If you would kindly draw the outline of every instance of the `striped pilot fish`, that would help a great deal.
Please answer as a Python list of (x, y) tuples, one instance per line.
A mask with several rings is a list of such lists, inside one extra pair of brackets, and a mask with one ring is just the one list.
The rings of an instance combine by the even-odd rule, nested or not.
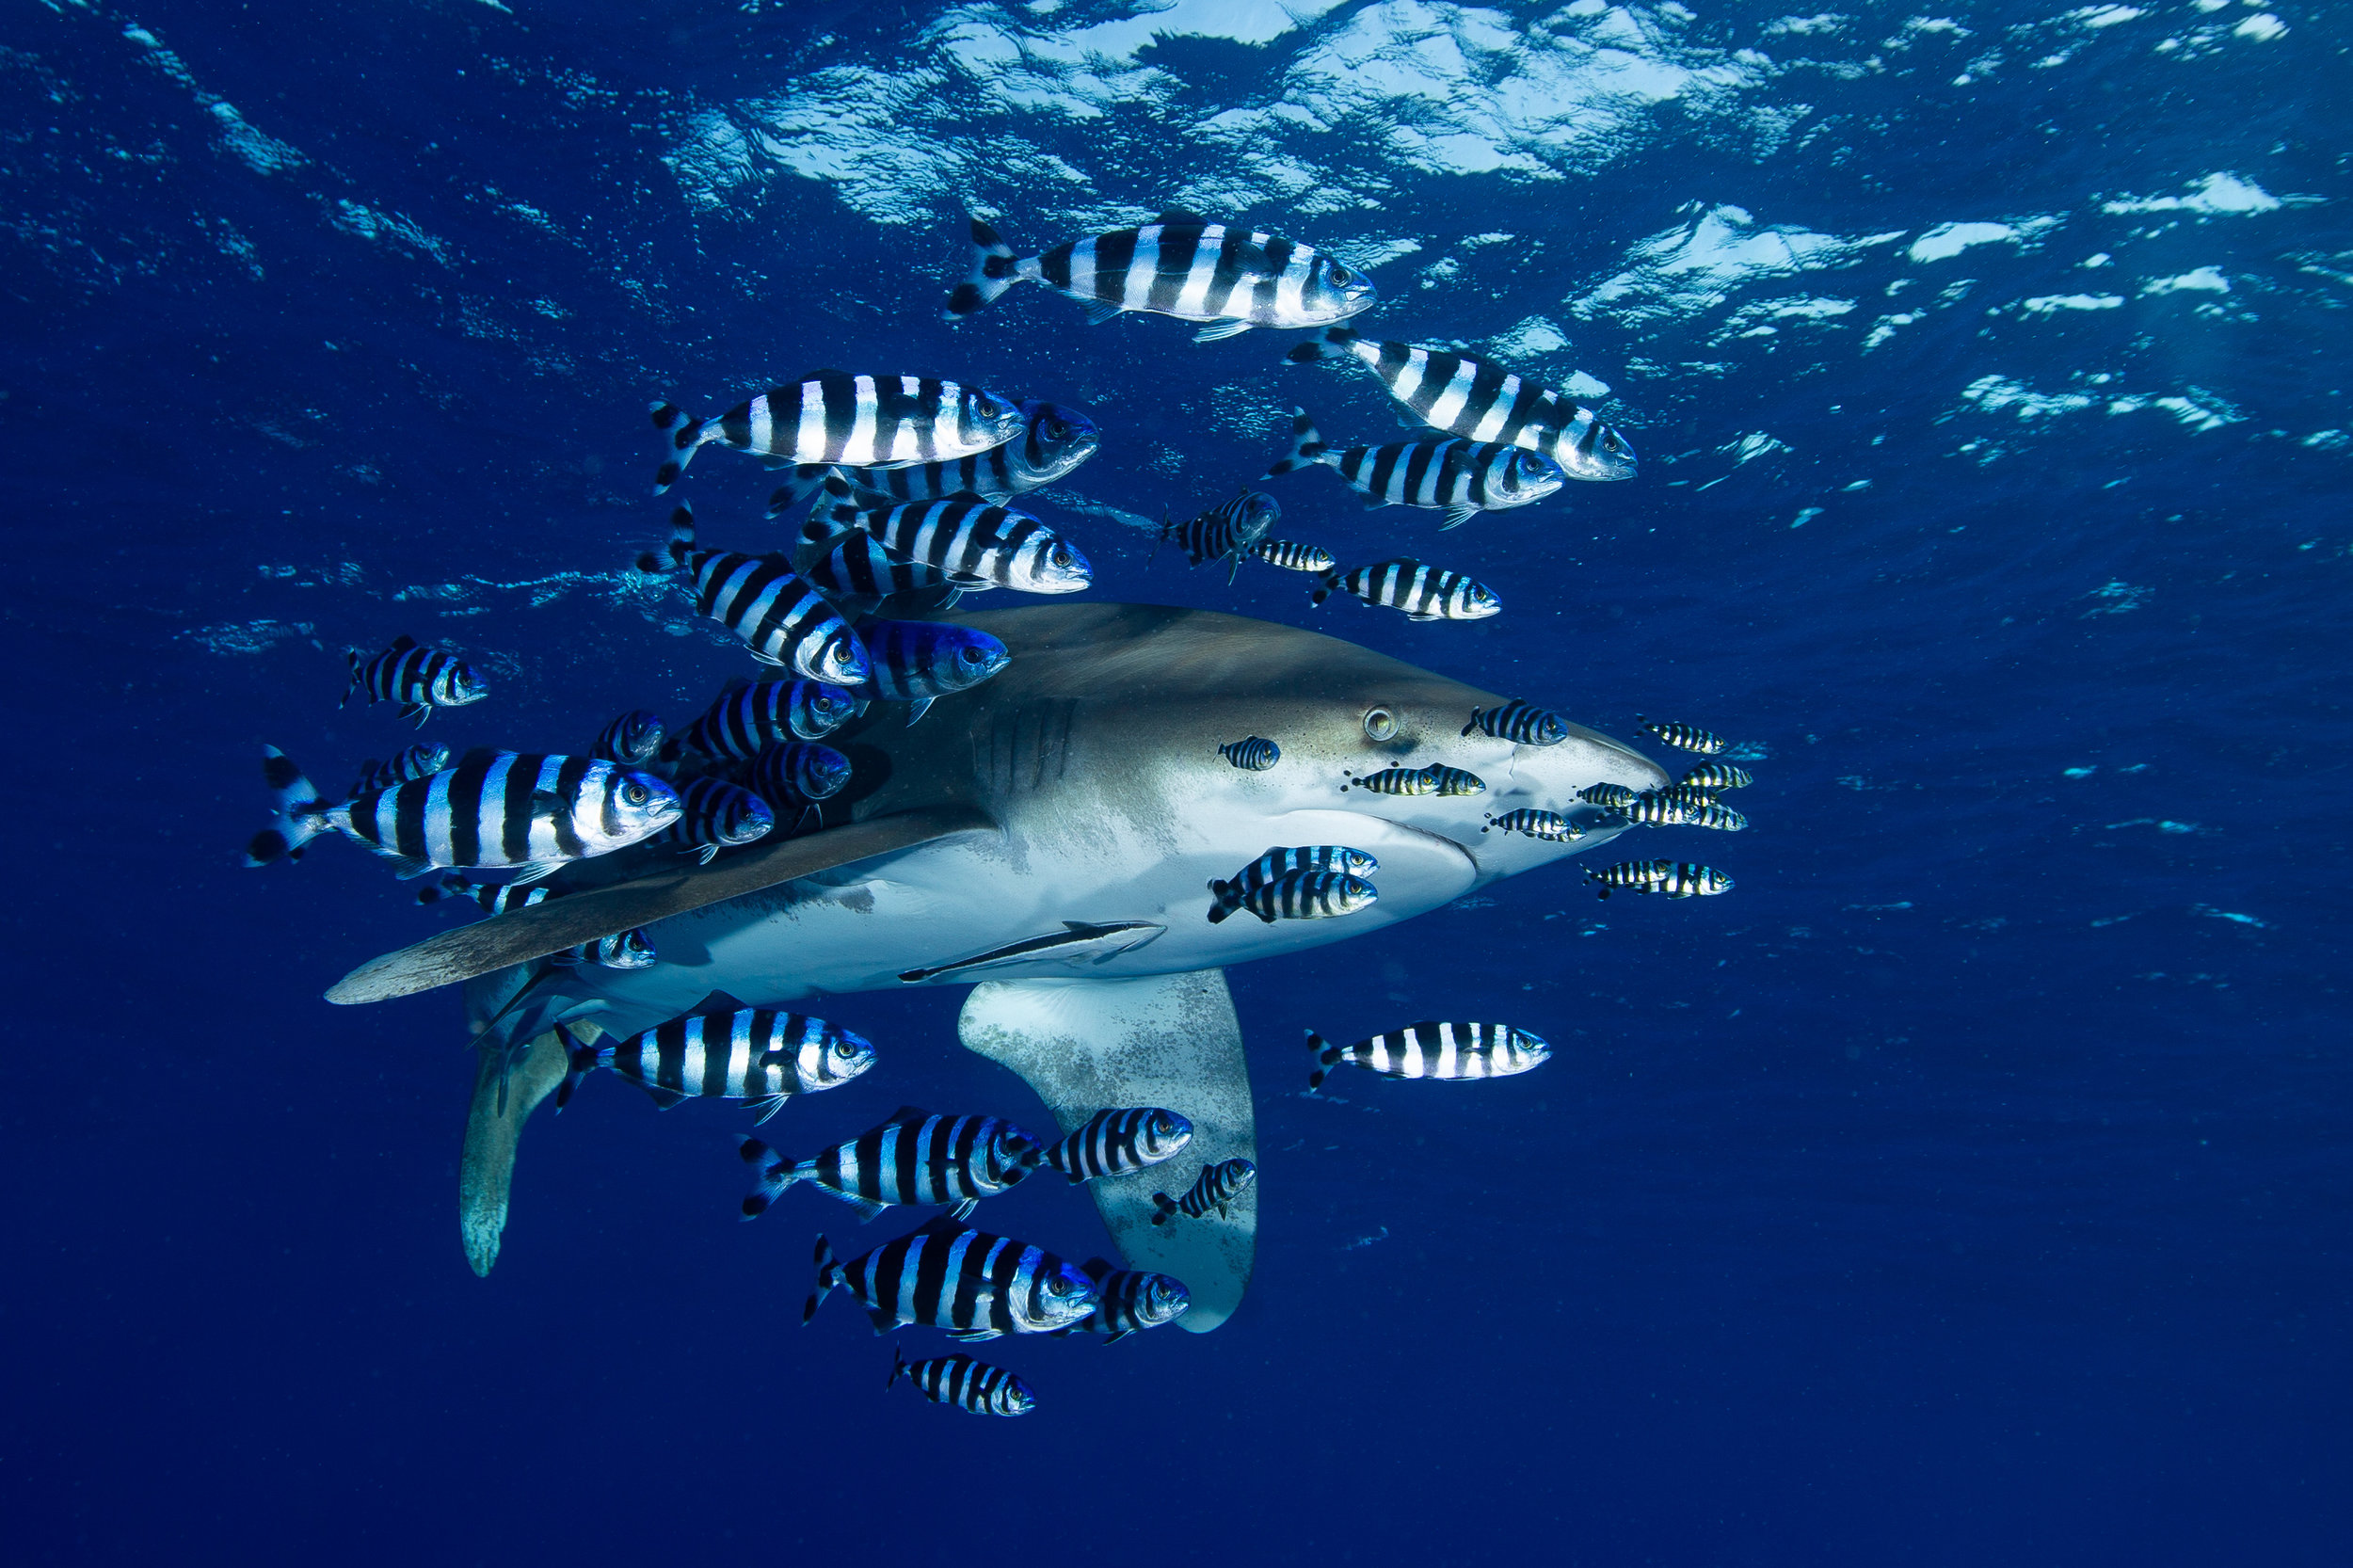
[(1573, 842), (1582, 838), (1585, 832), (1560, 813), (1533, 808), (1519, 808), (1499, 816), (1490, 816), (1481, 831), (1498, 830), (1518, 833), (1540, 840), (1558, 842)]
[(700, 776), (676, 786), (682, 807), (680, 819), (657, 837), (656, 841), (682, 845), (685, 853), (697, 855), (701, 863), (708, 865), (722, 848), (744, 845), (763, 838), (775, 828), (776, 813), (760, 794), (720, 779)]
[(1433, 795), (1446, 796), (1476, 795), (1486, 792), (1484, 780), (1466, 770), (1433, 763), (1421, 769), (1391, 768), (1351, 779), (1349, 787), (1361, 787), (1377, 793), (1403, 796)]
[[(1295, 871), (1239, 891), (1234, 906), (1254, 913), (1269, 925), (1279, 920), (1300, 920), (1341, 917), (1369, 907), (1379, 899), (1373, 884), (1351, 873), (1319, 871)], [(1233, 911), (1224, 908), (1225, 894), (1221, 894), (1219, 907), (1210, 914), (1213, 924)]]
[(1433, 764), (1422, 770), (1432, 782), (1434, 793), (1441, 796), (1465, 796), (1484, 793), (1487, 787), (1483, 779), (1467, 770), (1440, 764)]
[(822, 594), (792, 571), (784, 556), (750, 555), (696, 548), (692, 509), (681, 505), (673, 512), (668, 568), (651, 553), (639, 557), (638, 570), (656, 575), (680, 567), (693, 574), (697, 613), (716, 620), (745, 643), (753, 657), (764, 664), (789, 668), (808, 680), (852, 685), (867, 680), (868, 668), (862, 646)]
[(364, 695), (369, 704), (390, 701), (400, 703), (400, 716), (422, 726), (435, 708), (469, 705), (488, 696), (488, 684), (466, 664), (451, 655), (422, 647), (404, 632), (383, 650), (370, 658), (358, 649), (347, 649), (350, 679), (340, 707), (347, 707), (354, 697)]
[(888, 1120), (851, 1140), (793, 1163), (756, 1138), (742, 1139), (740, 1156), (755, 1169), (758, 1186), (741, 1203), (744, 1219), (758, 1218), (795, 1183), (808, 1183), (843, 1201), (869, 1223), (892, 1206), (950, 1205), (952, 1219), (967, 1220), (980, 1200), (1009, 1190), (1034, 1171), (1040, 1157), (1039, 1142), (1012, 1123), (993, 1117), (939, 1115), (904, 1105)]
[(1549, 747), (1566, 740), (1570, 726), (1561, 714), (1514, 698), (1496, 708), (1475, 709), (1460, 734), (1466, 738), (1475, 732), (1522, 744)]
[(322, 833), (335, 831), (391, 861), (403, 879), (422, 876), (436, 869), (513, 869), (516, 882), (534, 882), (569, 862), (612, 852), (649, 838), (677, 820), (682, 807), (673, 788), (657, 776), (588, 757), (477, 750), (468, 752), (455, 767), (330, 806), (283, 752), (264, 746), (264, 776), (276, 804), (273, 823), (249, 841), (245, 863), (250, 867), (298, 856), (306, 843)]
[(664, 493), (676, 482), (701, 445), (714, 443), (783, 463), (892, 468), (960, 458), (1001, 444), (1021, 435), (1024, 421), (1019, 407), (995, 392), (933, 377), (868, 376), (821, 368), (793, 385), (772, 388), (712, 420), (696, 420), (667, 401), (651, 405), (652, 423), (665, 435), (666, 455), (656, 476), (654, 494)]
[(1181, 1198), (1173, 1199), (1165, 1192), (1152, 1193), (1155, 1211), (1150, 1222), (1158, 1227), (1176, 1216), (1202, 1219), (1214, 1208), (1220, 1218), (1227, 1218), (1230, 1204), (1255, 1180), (1257, 1167), (1250, 1160), (1234, 1158), (1204, 1167), (1193, 1187)]
[(1548, 456), (1511, 445), (1452, 439), (1408, 440), (1335, 450), (1322, 438), (1305, 409), (1293, 408), (1293, 441), (1289, 453), (1267, 470), (1267, 478), (1317, 465), (1333, 467), (1349, 486), (1369, 498), (1374, 508), (1397, 504), (1446, 512), (1442, 530), (1458, 527), (1481, 512), (1527, 505), (1556, 492), (1563, 482), (1561, 469)]
[(969, 228), (975, 251), (973, 272), (950, 296), (943, 317), (952, 323), (977, 311), (1020, 281), (1036, 281), (1082, 304), (1092, 324), (1126, 312), (1143, 312), (1209, 324), (1194, 334), (1195, 343), (1227, 338), (1258, 327), (1298, 328), (1339, 322), (1371, 306), (1377, 294), (1369, 278), (1312, 248), (1274, 234), (1216, 224), (1182, 209), (1170, 209), (1149, 224), (1069, 242), (1032, 257), (1020, 257), (989, 225), (974, 217)]
[(1262, 538), (1280, 516), (1280, 506), (1272, 496), (1244, 488), (1234, 497), (1181, 523), (1173, 523), (1164, 517), (1156, 545), (1173, 540), (1186, 552), (1190, 568), (1216, 558), (1230, 561), (1229, 583), (1233, 582), (1244, 554)]
[(1723, 738), (1698, 727), (1684, 723), (1644, 720), (1638, 715), (1638, 728), (1671, 746), (1705, 755), (1715, 755), (1726, 750), (1728, 744)]
[(1219, 755), (1234, 767), (1244, 771), (1261, 772), (1273, 769), (1281, 759), (1280, 746), (1273, 741), (1260, 737), (1251, 736), (1240, 741), (1223, 744), (1217, 747)]
[(1710, 791), (1747, 788), (1753, 783), (1753, 776), (1743, 768), (1730, 762), (1713, 762), (1693, 767), (1679, 782), (1681, 786)]
[(469, 899), (492, 916), (536, 905), (561, 893), (542, 884), (485, 883), (454, 873), (445, 873), (434, 881), (421, 885), (414, 897), (421, 906), (454, 898)]
[(1662, 860), (1622, 862), (1600, 870), (1586, 869), (1599, 897), (1606, 900), (1613, 889), (1645, 894), (1659, 893), (1671, 898), (1711, 896), (1730, 890), (1735, 884), (1731, 877), (1708, 866)]
[(1208, 885), (1215, 902), (1208, 917), (1210, 923), (1219, 923), (1240, 908), (1252, 891), (1297, 872), (1337, 872), (1361, 879), (1369, 878), (1379, 870), (1375, 856), (1349, 846), (1322, 845), (1300, 847), (1273, 847), (1227, 881), (1211, 880)]
[(1599, 783), (1577, 791), (1577, 796), (1580, 801), (1612, 809), (1621, 808), (1634, 800), (1638, 792), (1629, 787), (1606, 783)]
[(1175, 1277), (1145, 1271), (1119, 1270), (1100, 1257), (1089, 1259), (1080, 1269), (1097, 1288), (1100, 1299), (1096, 1310), (1074, 1325), (1055, 1331), (1057, 1337), (1079, 1334), (1102, 1336), (1107, 1346), (1132, 1334), (1172, 1322), (1191, 1305), (1189, 1288)]
[(1634, 823), (1649, 825), (1692, 825), (1729, 831), (1742, 831), (1748, 824), (1745, 815), (1720, 805), (1701, 792), (1681, 792), (1672, 789), (1634, 793), (1631, 799), (1612, 808)]
[(837, 1260), (827, 1239), (821, 1234), (815, 1246), (816, 1288), (805, 1305), (803, 1324), (809, 1322), (824, 1299), (838, 1288), (862, 1301), (878, 1335), (907, 1324), (941, 1328), (956, 1340), (982, 1341), (1008, 1333), (1048, 1333), (1080, 1320), (1097, 1305), (1098, 1291), (1083, 1273), (1064, 1260), (1033, 1245), (968, 1229), (944, 1215), (845, 1264)]
[(1022, 402), (1023, 435), (983, 452), (952, 460), (890, 468), (839, 468), (804, 464), (769, 498), (769, 517), (778, 517), (821, 489), (841, 501), (858, 493), (887, 504), (964, 494), (998, 502), (1059, 481), (1096, 453), (1100, 443), (1100, 430), (1086, 415), (1049, 402)]
[(632, 710), (613, 719), (599, 732), (589, 755), (634, 766), (652, 763), (662, 756), (666, 739), (666, 727), (659, 715), (645, 710)]
[(1749, 819), (1741, 811), (1718, 804), (1712, 803), (1699, 808), (1685, 818), (1684, 824), (1720, 831), (1743, 831), (1749, 826)]
[(652, 940), (642, 927), (610, 935), (570, 948), (551, 956), (549, 962), (561, 968), (598, 967), (619, 970), (632, 970), (649, 968), (659, 961)]
[(450, 749), (446, 744), (420, 743), (408, 747), (388, 761), (371, 759), (362, 762), (359, 777), (349, 792), (349, 798), (440, 772), (449, 766)]
[(1331, 570), (1337, 564), (1336, 558), (1320, 547), (1281, 539), (1260, 539), (1246, 552), (1252, 558), (1283, 569), (1321, 574)]
[(1073, 1185), (1146, 1168), (1174, 1157), (1185, 1147), (1193, 1134), (1193, 1123), (1176, 1112), (1157, 1108), (1103, 1109), (1043, 1152), (1043, 1162), (1064, 1174)]
[(1370, 369), (1398, 402), (1424, 424), (1476, 441), (1504, 443), (1539, 453), (1553, 460), (1568, 477), (1604, 482), (1634, 477), (1637, 456), (1625, 438), (1572, 398), (1470, 356), (1369, 339), (1346, 327), (1331, 327), (1291, 349), (1287, 357), (1297, 363), (1350, 356)]
[(936, 569), (959, 587), (977, 590), (998, 585), (1031, 594), (1080, 593), (1092, 584), (1092, 568), (1076, 548), (1041, 520), (1013, 507), (993, 505), (974, 498), (949, 498), (867, 510), (850, 503), (819, 509), (808, 531), (831, 534), (856, 528), (872, 536), (890, 555)]
[(818, 741), (837, 730), (858, 712), (860, 698), (844, 687), (810, 680), (778, 680), (753, 682), (739, 678), (729, 682), (716, 700), (679, 737), (678, 746), (708, 757), (747, 760), (771, 743), (792, 739)]
[(1334, 591), (1344, 590), (1369, 605), (1399, 609), (1417, 621), (1486, 618), (1501, 612), (1502, 602), (1493, 590), (1463, 574), (1434, 568), (1407, 557), (1355, 568), (1344, 574), (1335, 570), (1324, 572), (1311, 590), (1311, 603), (1321, 605)]
[[(808, 564), (804, 574), (809, 582), (838, 601), (854, 599), (876, 601), (899, 594), (938, 588), (949, 584), (947, 576), (932, 567), (893, 557), (873, 536), (855, 529), (840, 536), (831, 549)], [(941, 607), (952, 604), (964, 589), (951, 586)]]
[(568, 1053), (568, 1073), (556, 1091), (559, 1112), (588, 1071), (604, 1066), (641, 1085), (664, 1111), (695, 1096), (743, 1099), (766, 1121), (792, 1096), (835, 1088), (866, 1072), (875, 1062), (874, 1047), (861, 1036), (815, 1017), (764, 1008), (689, 1014), (621, 1040), (606, 1035), (598, 1046), (582, 1043), (564, 1026), (557, 1026)]
[(952, 1406), (973, 1415), (1011, 1417), (1028, 1415), (1035, 1406), (1035, 1398), (1027, 1384), (1015, 1374), (960, 1352), (908, 1363), (902, 1352), (894, 1352), (894, 1365), (885, 1388), (894, 1385), (903, 1374), (931, 1402)]
[(831, 747), (812, 743), (779, 741), (763, 747), (744, 769), (745, 785), (778, 813), (796, 812), (834, 796), (849, 782), (854, 770), (850, 758)]
[(979, 685), (1003, 669), (1011, 657), (1003, 642), (985, 632), (947, 623), (868, 619), (858, 632), (870, 657), (872, 676), (860, 695), (909, 703), (908, 725), (913, 725), (937, 697)]
[(1719, 797), (1716, 792), (1689, 785), (1675, 784), (1656, 789), (1647, 792), (1658, 799), (1671, 802), (1695, 810), (1719, 804)]
[(1530, 1033), (1499, 1024), (1423, 1022), (1376, 1035), (1345, 1047), (1334, 1045), (1311, 1029), (1305, 1032), (1313, 1062), (1308, 1082), (1310, 1093), (1320, 1087), (1333, 1066), (1345, 1063), (1389, 1078), (1465, 1080), (1513, 1076), (1530, 1070), (1549, 1058), (1549, 1044)]

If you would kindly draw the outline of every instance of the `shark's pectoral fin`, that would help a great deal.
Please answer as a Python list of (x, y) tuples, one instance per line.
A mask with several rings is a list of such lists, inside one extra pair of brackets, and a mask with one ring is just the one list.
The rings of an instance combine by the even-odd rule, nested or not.
[[(477, 1276), (487, 1276), (498, 1256), (507, 1212), (512, 1172), (521, 1126), (565, 1077), (567, 1053), (553, 1031), (540, 1033), (513, 1057), (506, 1049), (486, 1048), (477, 1052), (477, 1077), (467, 1123), (460, 1169), (459, 1214), (462, 1240), (469, 1263)], [(472, 1019), (484, 1025), (504, 999), (499, 993), (521, 978), (520, 971), (469, 987), (467, 1001)], [(583, 1043), (592, 1043), (601, 1032), (584, 1019), (570, 1026)]]
[(1031, 1084), (1068, 1133), (1101, 1108), (1123, 1106), (1163, 1106), (1191, 1119), (1194, 1134), (1180, 1157), (1165, 1165), (1097, 1180), (1089, 1184), (1102, 1217), (1128, 1267), (1169, 1273), (1187, 1284), (1193, 1305), (1176, 1322), (1196, 1333), (1210, 1330), (1229, 1317), (1243, 1296), (1254, 1260), (1257, 1183), (1234, 1199), (1228, 1214), (1157, 1228), (1150, 1224), (1153, 1190), (1186, 1191), (1205, 1164), (1238, 1157), (1256, 1160), (1255, 1123), (1240, 1026), (1221, 970), (1115, 980), (1039, 979), (979, 984), (959, 1016), (959, 1035), (967, 1048), (1004, 1064)]

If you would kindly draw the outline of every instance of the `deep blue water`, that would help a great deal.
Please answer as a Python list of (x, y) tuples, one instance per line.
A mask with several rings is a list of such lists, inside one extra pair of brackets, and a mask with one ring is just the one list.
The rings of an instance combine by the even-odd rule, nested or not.
[[(1019, 1558), (1710, 1564), (2344, 1562), (2352, 1549), (2345, 907), (2353, 419), (2342, 389), (2353, 291), (2342, 15), (2319, 5), (1851, 8), (1374, 5), (1215, 6), (238, 6), (47, 0), (0, 23), (10, 722), (12, 1081), (6, 1110), (0, 1538), (11, 1561), (1000, 1560)], [(499, 682), (493, 702), (435, 722), (440, 738), (559, 749), (629, 705), (689, 712), (742, 659), (623, 568), (660, 530), (648, 398), (709, 408), (821, 364), (952, 375), (1090, 409), (1105, 450), (1039, 506), (1085, 543), (1101, 598), (1212, 606), (1326, 630), (1626, 736), (1638, 712), (1693, 718), (1761, 747), (1748, 835), (1698, 847), (1740, 882), (1715, 901), (1593, 900), (1560, 867), (1389, 931), (1231, 972), (1257, 1074), (1263, 1190), (1257, 1282), (1218, 1333), (997, 1346), (1044, 1401), (1021, 1423), (981, 1423), (880, 1388), (888, 1354), (845, 1307), (801, 1330), (809, 1211), (738, 1225), (728, 1110), (653, 1111), (614, 1084), (526, 1133), (504, 1255), (486, 1281), (464, 1267), (452, 1203), (470, 1070), (449, 995), (338, 1010), (318, 994), (348, 967), (442, 924), (348, 845), (263, 874), (232, 863), (263, 812), (254, 748), (268, 739), (331, 776), (409, 738), (387, 709), (337, 712), (344, 646), (446, 637)], [(1026, 289), (957, 328), (937, 320), (970, 202), (1032, 248), (1174, 201), (1285, 231), (1373, 267), (1380, 335), (1468, 345), (1593, 394), (1643, 452), (1644, 472), (1433, 537), (1426, 515), (1362, 512), (1328, 474), (1286, 481), (1287, 531), (1361, 559), (1419, 547), (1507, 590), (1498, 619), (1422, 627), (1343, 601), (1311, 613), (1293, 576), (1185, 572), (1109, 514), (1200, 506), (1261, 469), (1296, 398), (1339, 435), (1395, 428), (1369, 376), (1283, 365), (1272, 333), (1197, 348), (1162, 318), (1088, 328), (1068, 302)], [(833, 1013), (888, 1045), (888, 1070), (788, 1113), (795, 1144), (848, 1135), (902, 1100), (1021, 1112), (1024, 1090), (953, 1044), (954, 992), (842, 1000)], [(1556, 1044), (1536, 1076), (1469, 1090), (1381, 1084), (1301, 1099), (1297, 1035), (1501, 1013)], [(1081, 1256), (1101, 1234), (1082, 1197), (1025, 1187), (993, 1217)], [(743, 527), (769, 481), (717, 453), (689, 476), (702, 516)]]

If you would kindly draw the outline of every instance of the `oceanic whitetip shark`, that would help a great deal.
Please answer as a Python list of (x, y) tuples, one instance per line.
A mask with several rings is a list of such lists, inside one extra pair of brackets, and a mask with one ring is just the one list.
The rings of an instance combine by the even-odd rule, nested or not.
[[(1076, 602), (956, 617), (1000, 638), (1013, 654), (1005, 672), (978, 688), (942, 698), (918, 727), (886, 706), (828, 740), (856, 762), (856, 776), (814, 833), (727, 854), (707, 868), (647, 848), (591, 864), (622, 880), (451, 931), (360, 968), (328, 994), (336, 1002), (370, 1001), (463, 980), (476, 1031), (530, 984), (532, 998), (501, 1020), (523, 1053), (506, 1080), (503, 1052), (484, 1052), (461, 1168), (461, 1225), (472, 1266), (487, 1273), (498, 1252), (519, 1127), (563, 1075), (563, 1053), (548, 1024), (564, 1016), (584, 1035), (641, 1031), (723, 993), (740, 1005), (778, 1006), (841, 993), (973, 983), (958, 1021), (962, 1043), (1026, 1079), (1066, 1131), (1104, 1106), (1163, 1106), (1191, 1119), (1195, 1136), (1173, 1162), (1092, 1183), (1098, 1208), (1128, 1267), (1173, 1273), (1192, 1290), (1183, 1327), (1206, 1332), (1233, 1312), (1251, 1272), (1257, 1185), (1225, 1214), (1151, 1226), (1151, 1192), (1183, 1192), (1205, 1163), (1256, 1154), (1249, 1077), (1223, 968), (1360, 935), (1435, 909), (1485, 884), (1608, 842), (1625, 823), (1577, 802), (1577, 790), (1602, 782), (1650, 790), (1671, 780), (1627, 746), (1579, 727), (1550, 747), (1462, 733), (1471, 713), (1504, 697), (1308, 631), (1201, 610)], [(1227, 878), (1273, 846), (1348, 845), (1377, 856), (1377, 904), (1347, 917), (1264, 922), (1246, 914), (1211, 924), (1209, 880)], [(537, 961), (584, 939), (647, 924), (661, 960), (648, 969), (554, 968)], [(1401, 796), (1348, 787), (1349, 776), (1435, 762), (1468, 770), (1486, 783), (1484, 794)], [(1524, 806), (1563, 813), (1588, 831), (1572, 844), (1481, 827)], [(1254, 734), (1278, 743), (1281, 760), (1262, 773), (1230, 766), (1217, 747)]]

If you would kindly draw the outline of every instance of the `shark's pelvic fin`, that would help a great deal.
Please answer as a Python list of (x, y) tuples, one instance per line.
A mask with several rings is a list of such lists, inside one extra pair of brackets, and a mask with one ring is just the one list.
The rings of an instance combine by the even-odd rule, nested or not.
[[(477, 1276), (487, 1276), (497, 1258), (506, 1217), (512, 1171), (521, 1125), (564, 1078), (566, 1052), (552, 1031), (536, 1035), (509, 1068), (505, 1051), (487, 1048), (478, 1052), (477, 1079), (469, 1112), (460, 1166), (459, 1215), (462, 1240), (469, 1263)], [(519, 970), (467, 988), (469, 1020), (482, 1028), (525, 977)], [(584, 1041), (593, 1041), (600, 1032), (584, 1020), (575, 1031)]]
[(940, 806), (883, 816), (760, 847), (711, 868), (681, 867), (615, 886), (593, 889), (440, 933), (408, 948), (376, 958), (352, 971), (327, 993), (328, 1001), (344, 1004), (378, 1001), (471, 979), (696, 908), (957, 833), (996, 829), (994, 820), (969, 806)]
[(1066, 1133), (1104, 1107), (1163, 1106), (1191, 1119), (1195, 1133), (1183, 1153), (1168, 1164), (1091, 1182), (1099, 1211), (1128, 1267), (1165, 1272), (1185, 1282), (1193, 1305), (1176, 1322), (1193, 1332), (1208, 1332), (1229, 1317), (1243, 1295), (1253, 1267), (1257, 1187), (1246, 1188), (1225, 1215), (1155, 1228), (1150, 1223), (1154, 1189), (1185, 1190), (1205, 1164), (1234, 1158), (1256, 1159), (1255, 1121), (1240, 1027), (1221, 969), (1117, 980), (1031, 980), (982, 983), (970, 993), (958, 1021), (964, 1046), (1006, 1066), (1031, 1083)]

